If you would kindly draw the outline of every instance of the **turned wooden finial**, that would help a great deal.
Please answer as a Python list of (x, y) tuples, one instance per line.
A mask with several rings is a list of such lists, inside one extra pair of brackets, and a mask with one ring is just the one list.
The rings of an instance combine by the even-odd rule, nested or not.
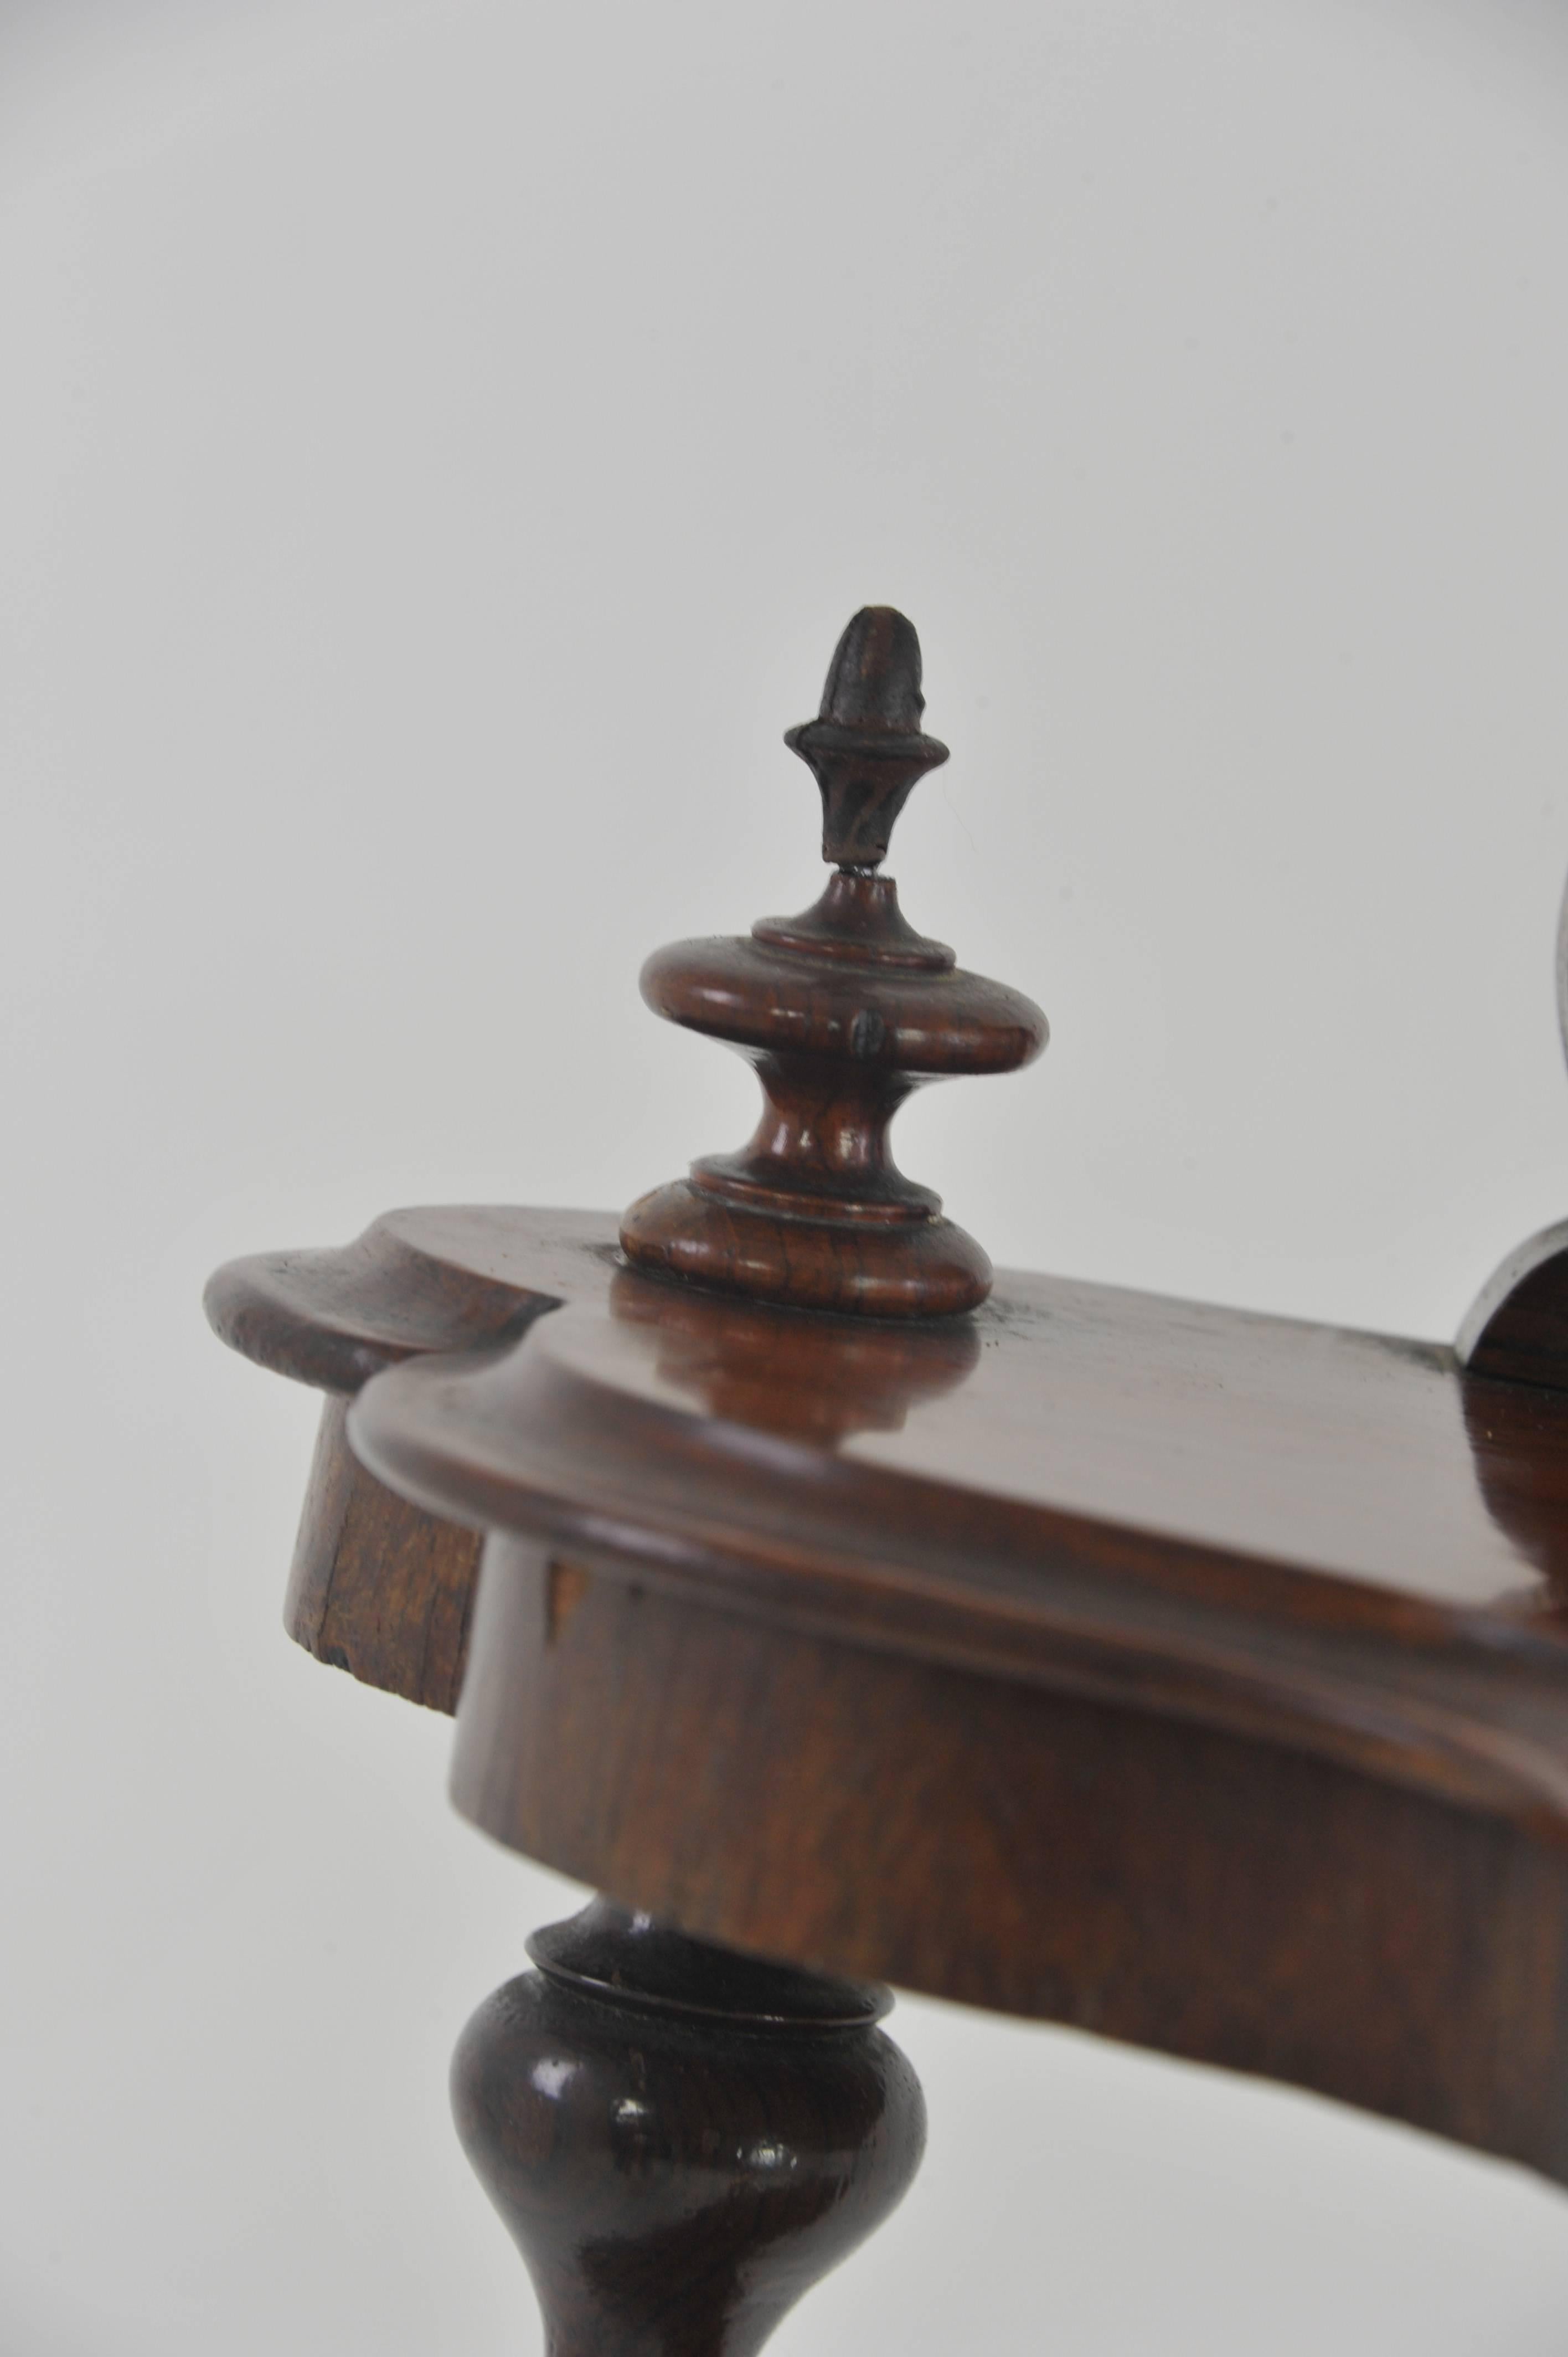
[(942, 1214), (940, 1199), (897, 1170), (886, 1139), (892, 1114), (918, 1085), (940, 1078), (1014, 1071), (1041, 1051), (1047, 1035), (1044, 1014), (1020, 993), (958, 969), (950, 949), (917, 932), (900, 914), (895, 881), (878, 873), (893, 824), (920, 774), (947, 759), (947, 748), (922, 732), (921, 654), (914, 626), (891, 608), (865, 608), (853, 619), (835, 650), (818, 719), (789, 730), (785, 740), (813, 770), (822, 794), (824, 858), (836, 868), (819, 901), (796, 918), (758, 920), (749, 938), (688, 941), (653, 953), (641, 971), (642, 996), (657, 1014), (734, 1045), (757, 1069), (766, 1100), (762, 1123), (746, 1149), (696, 1162), (689, 1176), (640, 1199), (624, 1215), (620, 1243), (632, 1262), (706, 1286), (794, 1307), (892, 1317), (943, 1316), (973, 1308), (990, 1291), (991, 1264), (979, 1245)]

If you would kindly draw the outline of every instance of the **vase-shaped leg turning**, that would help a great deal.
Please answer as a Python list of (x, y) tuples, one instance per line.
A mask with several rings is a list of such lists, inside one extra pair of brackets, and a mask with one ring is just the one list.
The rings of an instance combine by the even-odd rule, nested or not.
[(924, 2143), (924, 2103), (910, 2064), (875, 2025), (890, 2002), (886, 1992), (716, 1950), (601, 1900), (528, 1943), (537, 1969), (509, 1983), (481, 2007), (460, 2039), (453, 2071), (454, 2111), (468, 2157), (523, 2255), (544, 2314), (550, 2357), (750, 2357), (792, 2304), (889, 2214), (912, 2179)]

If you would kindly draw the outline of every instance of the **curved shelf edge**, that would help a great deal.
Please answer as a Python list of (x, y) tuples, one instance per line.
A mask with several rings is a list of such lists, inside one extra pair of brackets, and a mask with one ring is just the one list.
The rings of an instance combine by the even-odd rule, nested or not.
[(480, 1544), (473, 1531), (392, 1492), (355, 1459), (345, 1435), (346, 1401), (381, 1371), (428, 1353), (511, 1341), (564, 1302), (600, 1294), (612, 1279), (616, 1222), (611, 1214), (461, 1205), (388, 1211), (346, 1247), (252, 1255), (220, 1267), (207, 1287), (206, 1312), (221, 1340), (261, 1365), (327, 1394), (288, 1582), (283, 1621), (290, 1637), (318, 1660), (377, 1688), (451, 1715), (461, 1687)]
[(246, 1256), (219, 1268), (203, 1295), (209, 1321), (223, 1341), (263, 1367), (318, 1389), (353, 1394), (373, 1375), (411, 1357), (514, 1340), (539, 1316), (568, 1300), (593, 1296), (610, 1282), (616, 1226), (610, 1215), (561, 1211), (523, 1211), (506, 1207), (462, 1206), (389, 1211), (348, 1245)]
[(966, 1491), (638, 1396), (585, 1374), (571, 1343), (593, 1311), (565, 1310), (510, 1351), (424, 1361), (378, 1376), (349, 1412), (353, 1450), (381, 1483), (449, 1520), (528, 1537), (618, 1577), (854, 1646), (926, 1659), (1004, 1682), (1092, 1697), (1301, 1749), (1568, 1840), (1568, 1647), (1518, 1622), (1153, 1532)]

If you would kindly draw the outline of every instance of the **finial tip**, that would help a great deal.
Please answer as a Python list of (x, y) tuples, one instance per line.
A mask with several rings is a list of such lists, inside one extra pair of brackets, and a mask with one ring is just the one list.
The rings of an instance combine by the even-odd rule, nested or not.
[(920, 647), (917, 631), (906, 616), (890, 607), (865, 607), (856, 613), (842, 634), (828, 673), (819, 717), (840, 726), (918, 735), (924, 708)]
[(922, 665), (918, 636), (908, 618), (891, 607), (865, 607), (855, 614), (841, 636), (829, 671), (817, 719), (787, 731), (785, 742), (812, 768), (822, 791), (824, 818), (822, 857), (842, 866), (874, 867), (886, 856), (892, 827), (913, 785), (924, 771), (948, 759), (948, 748), (923, 733)]

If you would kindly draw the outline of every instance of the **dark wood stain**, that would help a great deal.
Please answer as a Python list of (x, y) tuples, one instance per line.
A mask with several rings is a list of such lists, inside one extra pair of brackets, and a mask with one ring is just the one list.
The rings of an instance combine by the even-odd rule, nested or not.
[(642, 987), (660, 1015), (741, 1049), (762, 1082), (764, 1116), (751, 1142), (610, 1216), (468, 1206), (391, 1211), (345, 1248), (252, 1256), (216, 1274), (207, 1307), (226, 1342), (328, 1394), (285, 1610), (291, 1635), (355, 1677), (457, 1716), (454, 1798), (497, 1839), (614, 1894), (533, 1943), (535, 1970), (500, 1990), (465, 2033), (453, 2083), (463, 2138), (536, 2279), (554, 2357), (749, 2357), (792, 2300), (893, 2206), (917, 2165), (924, 2119), (913, 2074), (876, 2025), (887, 1981), (1298, 2084), (1568, 2179), (1568, 1229), (1520, 1247), (1484, 1292), (1453, 1350), (1003, 1270), (891, 1158), (888, 1124), (925, 1081), (1017, 1070), (1045, 1045), (1044, 1016), (909, 925), (879, 864), (908, 792), (947, 749), (924, 733), (919, 642), (894, 608), (865, 608), (840, 640), (817, 719), (789, 735), (821, 787), (828, 889), (802, 914), (655, 953)]
[(567, 1628), (544, 1641), (549, 1559), (523, 1542), (489, 1542), (470, 1677), (459, 1717), (453, 1792), (458, 1808), (499, 1839), (712, 1940), (1104, 2035), (1302, 2085), (1562, 2177), (1568, 2171), (1568, 1857), (1509, 1824), (1275, 1745), (762, 1625), (741, 1615), (603, 1577), (591, 1578)]
[(1568, 1228), (1560, 1225), (1532, 1239), (1511, 1254), (1489, 1280), (1464, 1323), (1458, 1343), (1459, 1354), (1474, 1375), (1557, 1390), (1568, 1387)]
[(481, 1533), (416, 1506), (377, 1480), (354, 1457), (346, 1440), (346, 1402), (371, 1374), (414, 1357), (512, 1340), (562, 1301), (602, 1296), (612, 1279), (613, 1223), (602, 1215), (460, 1206), (387, 1212), (348, 1247), (263, 1254), (225, 1265), (207, 1286), (206, 1310), (220, 1337), (264, 1367), (327, 1392), (284, 1610), (286, 1632), (317, 1659), (368, 1684), (449, 1714), (456, 1709)]
[(319, 1660), (371, 1684), (447, 1714), (455, 1713), (462, 1680), (482, 1534), (424, 1512), (377, 1480), (360, 1465), (346, 1443), (347, 1401), (329, 1394), (323, 1412), (285, 1605), (287, 1634)]
[(626, 1275), (603, 1297), (545, 1318), (512, 1351), (475, 1361), (434, 1359), (391, 1372), (365, 1391), (349, 1419), (356, 1448), (378, 1475), (433, 1511), (537, 1537), (561, 1553), (787, 1625), (1046, 1687), (1160, 1709), (1197, 1723), (1294, 1747), (1559, 1832), (1568, 1822), (1568, 1655), (1555, 1587), (1493, 1510), (1505, 1476), (1550, 1487), (1568, 1470), (1568, 1403), (1545, 1400), (1467, 1431), (1465, 1404), (1487, 1397), (1436, 1351), (1011, 1275), (978, 1327), (876, 1328), (737, 1304)]
[(467, 2155), (526, 2261), (544, 2315), (551, 2357), (751, 2357), (801, 2295), (881, 2222), (908, 2189), (924, 2147), (924, 2104), (912, 2069), (875, 2022), (887, 1995), (727, 1956), (601, 1901), (529, 1943), (537, 1969), (510, 1982), (483, 2005), (460, 2039), (451, 2075), (455, 2115)]
[(622, 1218), (619, 1241), (633, 1264), (688, 1282), (800, 1308), (889, 1318), (953, 1316), (977, 1307), (991, 1287), (991, 1265), (982, 1247), (942, 1214), (939, 1198), (898, 1171), (886, 1141), (892, 1115), (918, 1086), (936, 1078), (1014, 1071), (1045, 1047), (1046, 1017), (1023, 994), (957, 968), (951, 950), (918, 933), (901, 915), (894, 881), (875, 872), (911, 785), (948, 751), (922, 732), (921, 655), (914, 627), (893, 608), (864, 608), (847, 626), (831, 665), (818, 720), (789, 731), (786, 741), (813, 768), (823, 797), (823, 856), (837, 870), (815, 906), (795, 918), (759, 920), (748, 939), (688, 940), (653, 953), (641, 971), (642, 996), (658, 1015), (732, 1045), (755, 1066), (765, 1103), (756, 1134), (739, 1153), (700, 1159), (688, 1177), (639, 1198)]

